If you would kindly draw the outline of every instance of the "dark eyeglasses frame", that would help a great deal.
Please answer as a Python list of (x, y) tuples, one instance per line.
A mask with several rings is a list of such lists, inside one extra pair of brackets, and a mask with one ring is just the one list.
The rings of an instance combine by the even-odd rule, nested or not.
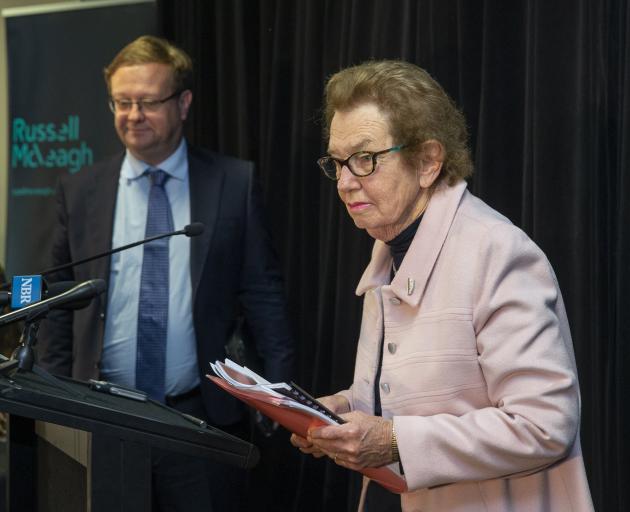
[[(153, 109), (171, 100), (180, 96), (183, 90), (178, 90), (174, 92), (174, 93), (167, 97), (162, 99), (157, 99), (123, 100), (128, 101), (130, 106), (129, 110), (125, 110), (122, 112), (131, 112), (135, 103), (139, 111), (145, 112), (145, 106), (150, 105), (148, 111), (154, 111)], [(110, 109), (114, 115), (117, 111), (116, 107), (117, 101), (122, 101), (110, 97), (109, 104)]]
[[(334, 181), (339, 181), (335, 167), (335, 176), (330, 175), (325, 167), (326, 162), (334, 161), (338, 163), (341, 170), (345, 165), (353, 175), (359, 178), (368, 176), (374, 173), (376, 169), (377, 158), (381, 155), (391, 152), (399, 151), (408, 146), (403, 144), (375, 152), (367, 151), (364, 150), (353, 153), (347, 159), (343, 160), (327, 155), (317, 160), (317, 162), (326, 177)], [(355, 156), (362, 153), (371, 156), (372, 160), (372, 170), (366, 174), (358, 174), (353, 170), (349, 164), (350, 160)]]

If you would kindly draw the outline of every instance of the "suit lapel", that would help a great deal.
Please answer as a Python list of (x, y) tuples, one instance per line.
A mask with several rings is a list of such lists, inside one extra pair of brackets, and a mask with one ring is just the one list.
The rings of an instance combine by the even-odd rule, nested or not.
[[(87, 215), (86, 224), (88, 232), (84, 249), (87, 256), (104, 252), (111, 249), (113, 230), (114, 215), (120, 171), (124, 155), (120, 155), (98, 167), (94, 168), (93, 173), (90, 177), (90, 184), (86, 189)], [(109, 284), (110, 264), (111, 257), (103, 257), (95, 260), (85, 265), (86, 278), (102, 278)], [(98, 297), (97, 311), (104, 317), (107, 303), (107, 293)], [(98, 335), (93, 339), (98, 345), (97, 351), (101, 350), (104, 324), (99, 323)]]
[(189, 150), (188, 157), (190, 194), (191, 222), (201, 222), (206, 227), (201, 235), (191, 238), (191, 256), (190, 260), (193, 297), (194, 302), (204, 266), (217, 221), (222, 187), (224, 178), (223, 173), (218, 170), (214, 164), (214, 159), (210, 156), (202, 156), (193, 150)]
[[(99, 253), (111, 249), (113, 230), (114, 215), (120, 171), (124, 154), (113, 159), (101, 167), (95, 172), (87, 193), (88, 208), (87, 206), (88, 218), (87, 223), (90, 229), (89, 241), (87, 245), (92, 253)], [(100, 258), (92, 262), (90, 272), (93, 277), (99, 277), (109, 280), (110, 258)]]

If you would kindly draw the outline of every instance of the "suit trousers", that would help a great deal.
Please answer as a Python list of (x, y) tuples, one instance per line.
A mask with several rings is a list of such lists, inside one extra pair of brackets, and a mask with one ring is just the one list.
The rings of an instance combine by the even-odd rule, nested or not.
[[(247, 471), (229, 465), (217, 463), (208, 459), (184, 455), (160, 449), (154, 449), (152, 453), (152, 486), (153, 512), (240, 512), (246, 504)], [(208, 421), (200, 392), (170, 406), (173, 408), (203, 420)], [(213, 426), (225, 432), (245, 440), (250, 438), (249, 422), (246, 416), (242, 422), (227, 426)]]

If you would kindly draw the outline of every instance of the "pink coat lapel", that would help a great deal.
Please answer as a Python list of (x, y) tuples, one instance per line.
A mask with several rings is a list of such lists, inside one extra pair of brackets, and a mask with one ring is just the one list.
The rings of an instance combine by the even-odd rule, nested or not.
[[(463, 181), (450, 188), (444, 184), (439, 185), (430, 201), (415, 237), (404, 260), (397, 274), (391, 283), (391, 290), (402, 300), (411, 306), (417, 307), (423, 295), (429, 277), (444, 243), (454, 218), (462, 197), (466, 191), (466, 182)], [(374, 245), (371, 261), (365, 271), (356, 289), (356, 295), (363, 295), (366, 291), (388, 283), (389, 279), (392, 260), (388, 246), (383, 242), (377, 240)]]

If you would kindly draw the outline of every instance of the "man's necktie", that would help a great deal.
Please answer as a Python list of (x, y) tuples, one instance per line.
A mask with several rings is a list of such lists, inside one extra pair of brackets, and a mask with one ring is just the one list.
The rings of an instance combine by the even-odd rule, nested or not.
[[(164, 402), (165, 398), (165, 372), (169, 293), (169, 237), (145, 244), (141, 274), (137, 334), (136, 387), (148, 393), (151, 398)], [(146, 237), (173, 231), (173, 223), (171, 209), (164, 186), (170, 175), (161, 170), (146, 171), (151, 181), (146, 228)]]

